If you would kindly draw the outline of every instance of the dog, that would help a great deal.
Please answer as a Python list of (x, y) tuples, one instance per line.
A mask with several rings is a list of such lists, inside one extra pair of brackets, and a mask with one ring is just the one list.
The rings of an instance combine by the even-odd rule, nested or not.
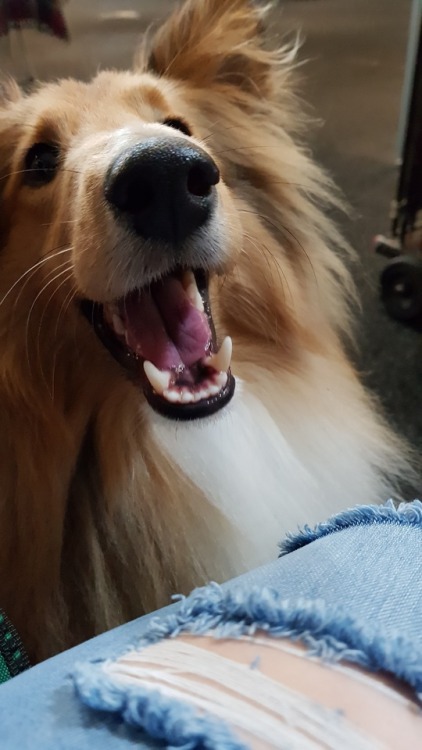
[(386, 424), (374, 399), (365, 391), (345, 351), (353, 330), (355, 291), (347, 265), (348, 247), (329, 215), (341, 202), (327, 175), (314, 162), (303, 144), (307, 126), (294, 92), (295, 45), (272, 50), (266, 42), (264, 12), (248, 0), (188, 0), (153, 34), (146, 35), (131, 72), (102, 71), (89, 83), (67, 80), (41, 85), (25, 96), (12, 81), (2, 83), (0, 115), (0, 335), (1, 339), (0, 382), (1, 470), (0, 475), (0, 603), (16, 626), (34, 663), (168, 602), (173, 593), (186, 592), (210, 579), (221, 581), (276, 558), (282, 534), (302, 523), (315, 523), (357, 502), (378, 502), (388, 497), (407, 468), (406, 449)]

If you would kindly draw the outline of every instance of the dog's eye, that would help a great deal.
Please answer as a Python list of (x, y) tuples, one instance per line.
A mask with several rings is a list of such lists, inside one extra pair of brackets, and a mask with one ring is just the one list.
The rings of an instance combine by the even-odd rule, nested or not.
[(186, 123), (182, 120), (178, 118), (168, 118), (163, 121), (163, 124), (174, 129), (178, 130), (187, 136), (191, 136), (192, 132)]
[(47, 184), (54, 178), (59, 165), (59, 149), (55, 144), (47, 143), (36, 143), (26, 153), (24, 165), (24, 183), (29, 186), (34, 187), (38, 187)]

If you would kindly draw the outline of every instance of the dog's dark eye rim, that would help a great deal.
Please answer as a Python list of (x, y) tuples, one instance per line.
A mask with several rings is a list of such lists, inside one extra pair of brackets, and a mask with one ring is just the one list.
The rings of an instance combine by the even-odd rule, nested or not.
[(23, 183), (31, 187), (39, 187), (47, 184), (53, 180), (60, 165), (60, 151), (58, 145), (52, 142), (39, 142), (32, 145), (26, 153), (23, 168)]
[(176, 117), (171, 117), (164, 119), (163, 124), (174, 129), (178, 130), (187, 136), (191, 136), (192, 132), (187, 124), (183, 119)]

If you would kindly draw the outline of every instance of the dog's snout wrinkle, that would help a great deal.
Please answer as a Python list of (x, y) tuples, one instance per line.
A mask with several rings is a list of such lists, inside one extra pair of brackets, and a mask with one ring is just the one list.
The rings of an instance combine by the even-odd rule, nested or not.
[(220, 178), (218, 167), (210, 156), (198, 146), (180, 139), (154, 137), (146, 140), (118, 156), (110, 167), (105, 179), (104, 194), (118, 219), (124, 221), (140, 236), (147, 239), (164, 241), (173, 245), (182, 242), (203, 225), (211, 216), (216, 200), (215, 186)]

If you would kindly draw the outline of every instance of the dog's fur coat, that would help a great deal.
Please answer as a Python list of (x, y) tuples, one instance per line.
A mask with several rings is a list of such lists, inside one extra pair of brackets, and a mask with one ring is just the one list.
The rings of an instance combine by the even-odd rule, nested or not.
[[(168, 602), (171, 593), (185, 591), (210, 579), (222, 580), (277, 556), (277, 540), (299, 523), (313, 523), (348, 505), (385, 499), (405, 466), (402, 445), (387, 428), (344, 353), (342, 338), (350, 334), (354, 288), (341, 256), (349, 251), (328, 215), (337, 198), (329, 180), (299, 144), (306, 125), (291, 89), (292, 50), (267, 51), (261, 36), (262, 14), (246, 0), (190, 0), (142, 47), (133, 72), (102, 72), (89, 84), (69, 80), (42, 86), (26, 97), (11, 83), (3, 84), (0, 114), (0, 269), (0, 434), (0, 603), (20, 631), (33, 659), (39, 659)], [(84, 295), (99, 301), (124, 293), (127, 283), (145, 284), (147, 269), (132, 278), (121, 270), (134, 252), (132, 241), (120, 235), (100, 198), (102, 181), (113, 153), (151, 133), (161, 133), (167, 116), (181, 116), (189, 123), (195, 140), (214, 157), (222, 173), (216, 236), (211, 294), (213, 315), (219, 337), (230, 333), (234, 342), (232, 369), (239, 383), (233, 401), (213, 417), (184, 424), (156, 416), (79, 312), (77, 300)], [(52, 140), (60, 145), (63, 163), (54, 181), (38, 190), (22, 184), (23, 157), (33, 143)]]

